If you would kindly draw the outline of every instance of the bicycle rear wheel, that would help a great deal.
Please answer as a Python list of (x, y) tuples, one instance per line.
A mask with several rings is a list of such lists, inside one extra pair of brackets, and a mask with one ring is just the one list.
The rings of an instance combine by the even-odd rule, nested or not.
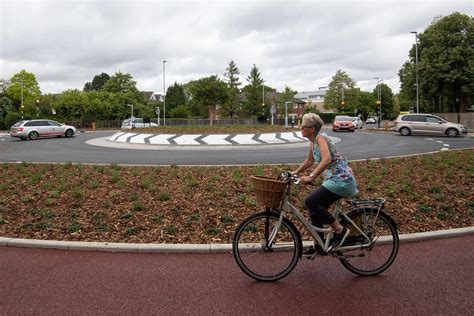
[[(299, 233), (293, 224), (284, 217), (278, 230), (279, 231), (275, 231), (279, 218), (279, 214), (275, 212), (262, 212), (251, 216), (244, 220), (238, 227), (234, 235), (233, 242), (233, 255), (239, 267), (249, 276), (260, 281), (275, 281), (284, 277), (290, 273), (296, 265), (299, 259), (301, 252), (301, 239)], [(276, 235), (273, 243), (269, 245), (269, 241), (273, 231)]]
[[(376, 275), (386, 270), (393, 262), (397, 255), (399, 247), (399, 238), (395, 223), (387, 214), (380, 210), (377, 217), (378, 208), (366, 208), (364, 209), (358, 209), (351, 211), (348, 215), (351, 220), (358, 225), (361, 229), (373, 242), (372, 246), (342, 252), (339, 259), (343, 266), (353, 273), (364, 276)], [(351, 235), (346, 240), (343, 246), (350, 245), (366, 244), (365, 238), (358, 233), (355, 227), (348, 226), (351, 231)]]

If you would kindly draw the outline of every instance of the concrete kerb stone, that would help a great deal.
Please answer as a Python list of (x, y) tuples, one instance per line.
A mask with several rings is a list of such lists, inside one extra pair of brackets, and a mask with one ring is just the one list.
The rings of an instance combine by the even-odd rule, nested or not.
[[(232, 251), (232, 244), (148, 244), (126, 243), (92, 242), (63, 241), (24, 239), (0, 237), (0, 246), (54, 249), (71, 250), (115, 252), (159, 253), (224, 253)], [(444, 238), (464, 236), (474, 234), (474, 226), (462, 228), (407, 234), (400, 235), (400, 242), (412, 242)], [(305, 241), (305, 246), (312, 243), (309, 241)]]

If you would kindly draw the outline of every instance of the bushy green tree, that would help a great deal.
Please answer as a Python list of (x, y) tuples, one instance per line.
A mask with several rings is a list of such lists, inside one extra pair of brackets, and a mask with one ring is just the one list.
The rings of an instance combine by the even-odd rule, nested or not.
[[(199, 113), (204, 117), (209, 117), (209, 112), (212, 112), (216, 110), (216, 108), (228, 101), (228, 89), (226, 83), (221, 80), (215, 75), (203, 78), (192, 82), (188, 87), (191, 93), (192, 97), (192, 101), (199, 109)], [(211, 120), (210, 124), (212, 124), (212, 116)]]
[(372, 93), (372, 94), (376, 101), (378, 98), (378, 90), (380, 85), (381, 98), (380, 101), (381, 101), (381, 105), (382, 117), (385, 118), (393, 118), (397, 113), (396, 109), (394, 109), (394, 96), (392, 91), (390, 87), (384, 83), (379, 83), (374, 89)]
[(339, 69), (333, 77), (331, 82), (329, 83), (327, 92), (325, 96), (325, 101), (324, 101), (326, 109), (336, 109), (341, 112), (352, 112), (356, 109), (357, 103), (356, 104), (358, 90), (356, 87), (355, 81), (345, 72)]
[(22, 70), (18, 73), (13, 75), (9, 81), (9, 85), (6, 90), (6, 94), (13, 102), (14, 107), (20, 111), (22, 111), (21, 107), (21, 98), (23, 94), (23, 104), (33, 101), (34, 102), (41, 94), (41, 93), (35, 74)]
[(181, 105), (180, 106), (174, 107), (174, 108), (170, 110), (170, 116), (173, 118), (188, 118), (192, 116), (192, 114), (190, 110), (187, 106)]
[[(285, 103), (290, 101), (292, 105), (294, 101), (294, 97), (297, 93), (298, 92), (293, 90), (289, 87), (285, 85), (285, 90), (277, 95), (277, 114), (281, 115), (285, 115)], [(288, 104), (289, 108), (288, 107), (288, 112), (291, 112), (290, 104)]]
[(376, 111), (376, 101), (377, 99), (372, 92), (362, 91), (358, 90), (355, 106), (357, 110), (357, 113), (361, 113), (363, 118), (366, 119), (367, 115), (370, 113), (375, 113)]
[(102, 90), (102, 89), (110, 78), (110, 76), (106, 73), (102, 73), (99, 75), (95, 75), (92, 81), (93, 82), (86, 82), (83, 89), (84, 92), (94, 91), (98, 91)]
[(186, 95), (185, 94), (183, 85), (179, 84), (176, 81), (175, 83), (167, 88), (166, 95), (166, 106), (167, 114), (170, 113), (169, 115), (172, 116), (170, 111), (177, 107), (182, 106), (186, 107), (187, 103)]
[[(423, 32), (419, 34), (418, 55), (418, 66), (420, 105), (420, 110), (440, 112), (445, 110), (465, 112), (467, 110), (468, 100), (474, 96), (474, 17), (456, 12), (448, 16), (435, 18), (431, 25)], [(409, 59), (399, 71), (401, 85), (400, 96), (400, 106), (403, 110), (410, 100), (414, 106), (416, 102), (415, 69), (416, 55), (414, 44), (409, 53)]]

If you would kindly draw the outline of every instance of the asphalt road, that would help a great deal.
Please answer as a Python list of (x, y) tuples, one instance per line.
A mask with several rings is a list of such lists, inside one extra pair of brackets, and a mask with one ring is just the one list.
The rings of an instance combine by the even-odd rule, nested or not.
[(397, 259), (387, 271), (377, 277), (358, 277), (346, 270), (337, 260), (330, 257), (320, 258), (314, 261), (302, 260), (291, 274), (282, 280), (272, 283), (263, 283), (252, 280), (240, 271), (231, 254), (150, 254), (90, 252), (0, 247), (0, 315), (46, 314), (51, 315), (98, 314), (192, 314), (196, 315), (237, 314), (259, 314), (280, 315), (284, 314), (375, 315), (469, 315), (474, 309), (474, 275), (471, 268), (474, 257), (474, 234), (469, 236), (402, 244)]
[[(179, 146), (169, 147), (159, 147), (155, 150), (139, 150), (131, 143), (129, 149), (124, 149), (94, 146), (87, 144), (87, 140), (109, 136), (115, 132), (78, 133), (74, 138), (58, 138), (42, 139), (35, 141), (23, 141), (5, 136), (0, 138), (0, 162), (16, 162), (20, 161), (35, 162), (63, 162), (120, 164), (159, 165), (177, 164), (182, 165), (216, 165), (239, 164), (275, 164), (298, 163), (306, 158), (308, 147), (307, 143), (275, 145), (239, 146), (200, 146), (183, 148)], [(327, 130), (328, 134), (342, 139), (337, 145), (340, 152), (349, 160), (390, 157), (395, 156), (437, 151), (443, 149), (474, 148), (474, 138), (467, 136), (454, 138), (417, 136), (403, 137), (398, 134), (369, 132), (359, 130), (354, 133), (335, 133)]]

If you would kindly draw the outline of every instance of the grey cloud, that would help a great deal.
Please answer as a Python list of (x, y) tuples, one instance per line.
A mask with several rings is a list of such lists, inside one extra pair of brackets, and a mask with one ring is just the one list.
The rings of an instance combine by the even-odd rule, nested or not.
[(43, 92), (56, 92), (71, 88), (82, 88), (83, 84), (102, 72), (112, 73), (119, 71), (131, 73), (141, 90), (162, 90), (162, 60), (167, 59), (167, 82), (184, 82), (215, 74), (222, 77), (228, 62), (233, 58), (241, 72), (241, 79), (244, 83), (252, 65), (256, 64), (266, 82), (281, 90), (287, 85), (296, 90), (310, 90), (327, 84), (338, 69), (346, 70), (364, 88), (373, 86), (373, 76), (384, 78), (394, 90), (398, 90), (398, 71), (408, 57), (408, 52), (414, 42), (412, 30), (423, 31), (437, 15), (447, 15), (456, 10), (472, 16), (472, 4), (468, 1), (449, 2), (431, 1), (415, 2), (293, 1), (168, 1), (80, 0), (64, 1), (49, 0), (25, 1), (0, 0), (0, 76), (7, 79), (23, 68), (36, 74)]

